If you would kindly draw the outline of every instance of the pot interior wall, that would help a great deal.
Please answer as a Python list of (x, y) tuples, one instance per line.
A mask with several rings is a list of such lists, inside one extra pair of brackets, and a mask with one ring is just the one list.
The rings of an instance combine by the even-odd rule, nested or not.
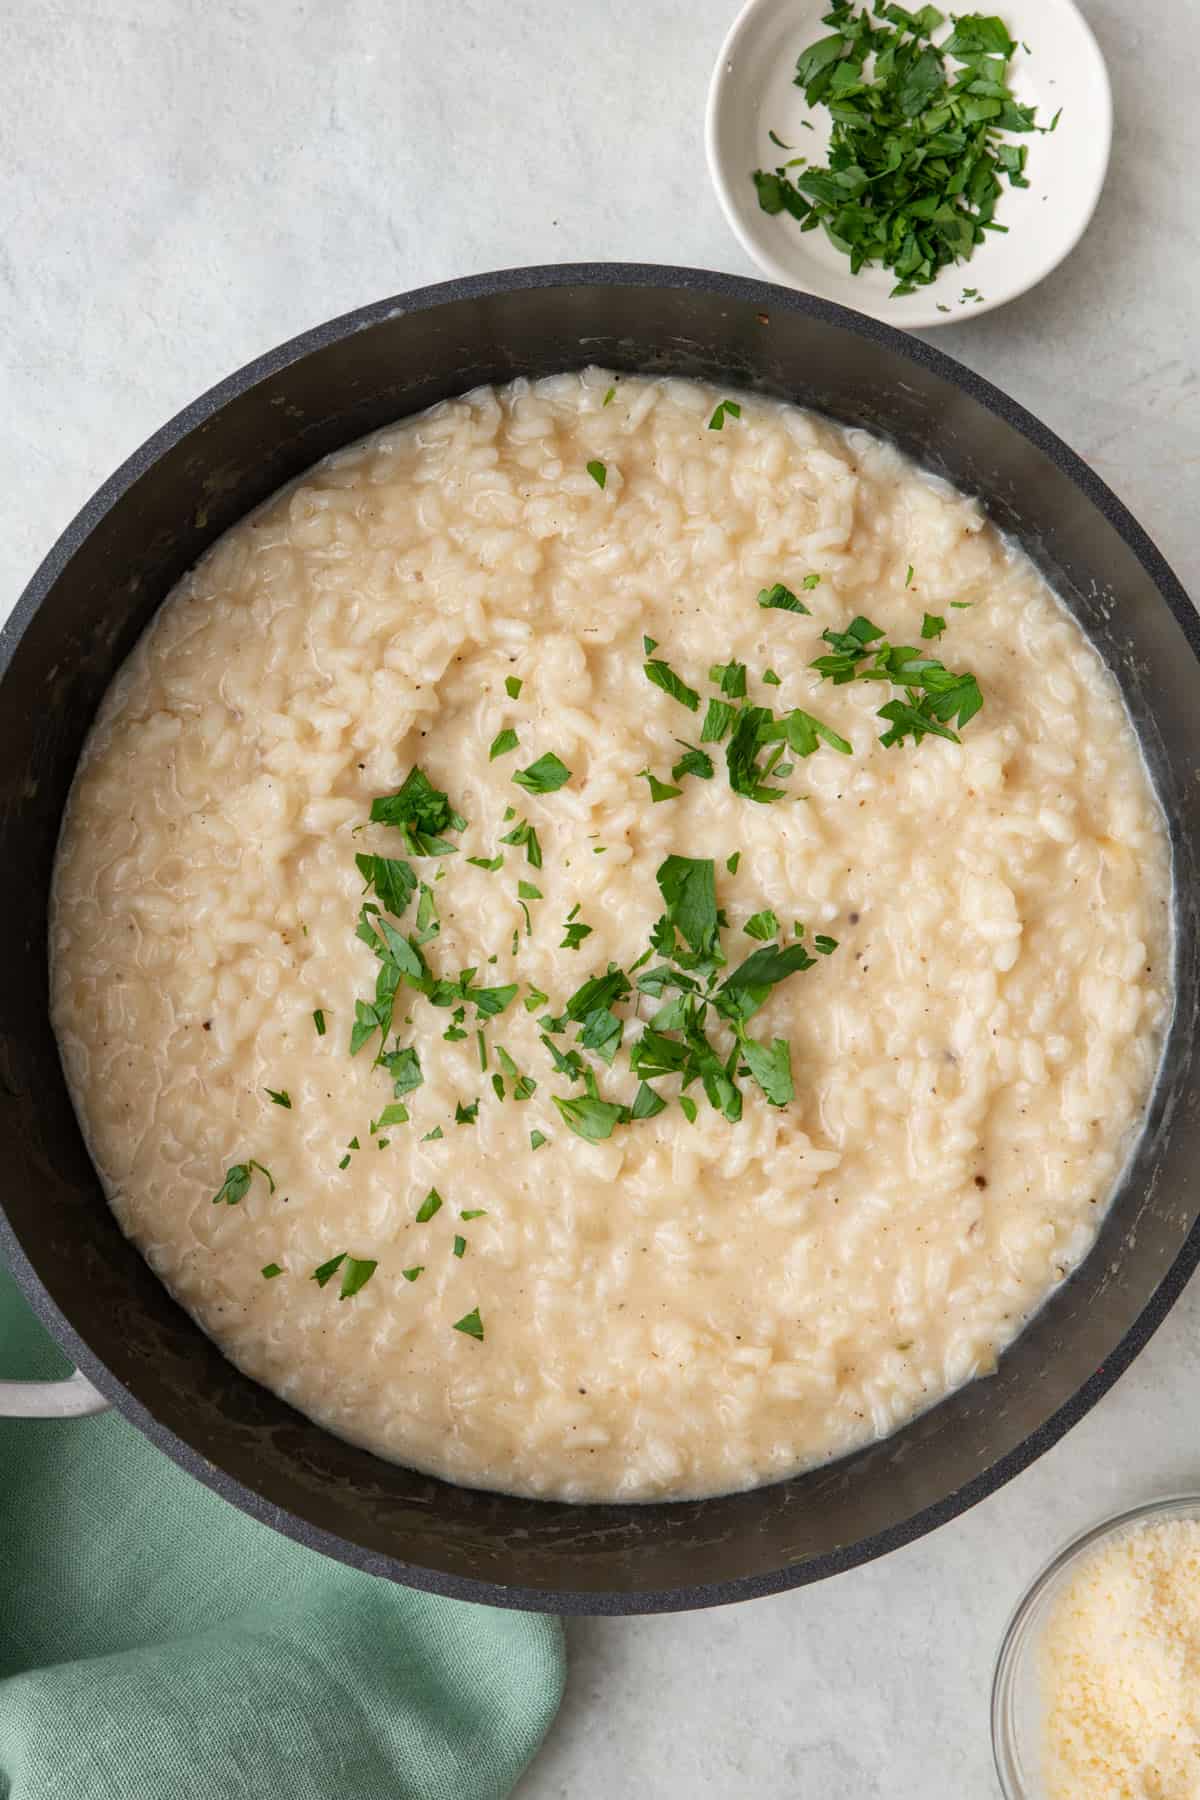
[[(924, 346), (815, 302), (756, 284), (677, 271), (536, 271), (463, 283), (381, 306), (308, 335), (201, 400), (114, 477), (47, 560), (0, 643), (0, 841), (9, 875), (2, 901), (7, 953), (0, 967), (0, 1114), (6, 1147), (8, 1244), (34, 1300), (84, 1367), (171, 1453), (260, 1517), (377, 1572), (474, 1597), (594, 1611), (710, 1603), (823, 1576), (896, 1544), (959, 1510), (1043, 1448), (1092, 1401), (1147, 1336), (1194, 1264), (1200, 1143), (1193, 1065), (1196, 999), (1195, 864), (1200, 812), (1195, 726), (1200, 678), (1183, 599), (1148, 545), (1103, 493), (1084, 494), (1048, 433), (1035, 442), (990, 406), (985, 386)], [(983, 497), (996, 521), (1024, 544), (1097, 642), (1125, 691), (1172, 824), (1179, 896), (1179, 1006), (1147, 1134), (1091, 1258), (1045, 1307), (989, 1380), (972, 1384), (878, 1447), (784, 1484), (702, 1503), (646, 1507), (568, 1507), (467, 1492), (387, 1465), (333, 1438), (238, 1373), (175, 1305), (114, 1225), (79, 1135), (47, 1019), (45, 907), (59, 821), (83, 738), (109, 680), (170, 587), (224, 528), (320, 456), (372, 429), (478, 384), (588, 364), (680, 374), (787, 398), (890, 436), (926, 466)]]

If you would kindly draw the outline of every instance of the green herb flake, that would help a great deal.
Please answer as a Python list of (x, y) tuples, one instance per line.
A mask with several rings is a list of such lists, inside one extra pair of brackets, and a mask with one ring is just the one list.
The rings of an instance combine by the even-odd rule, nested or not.
[(426, 1223), (433, 1218), (443, 1205), (443, 1201), (436, 1188), (431, 1188), (421, 1205), (416, 1214), (416, 1223)]
[(946, 620), (942, 616), (925, 613), (923, 617), (921, 636), (923, 640), (936, 640), (947, 629)]
[(530, 792), (541, 794), (557, 791), (571, 779), (571, 772), (553, 752), (547, 752), (527, 768), (514, 774), (512, 778), (513, 782)]
[(540, 899), (544, 897), (542, 891), (535, 885), (521, 878), (518, 882), (518, 896), (523, 899)]
[(425, 1142), (440, 1140), (445, 1136), (442, 1127), (439, 1125), (424, 1135), (420, 1141)]
[(804, 591), (814, 591), (820, 583), (822, 578), (819, 573), (809, 573), (802, 580), (801, 586)]
[(616, 395), (616, 390), (615, 386), (610, 386), (607, 390), (602, 401), (602, 405), (606, 407), (612, 403)]
[(502, 853), (497, 853), (494, 857), (488, 858), (474, 856), (466, 858), (467, 863), (489, 872), (495, 872), (503, 866), (504, 858)]
[(462, 1235), (456, 1234), (453, 1240), (453, 1255), (460, 1259), (464, 1257), (467, 1246), (467, 1240)]
[(351, 1156), (347, 1152), (339, 1162), (338, 1169), (344, 1171), (349, 1165), (351, 1161)]
[(644, 769), (639, 772), (639, 778), (647, 779), (652, 803), (657, 804), (680, 796), (682, 792), (680, 787), (663, 782), (648, 769)]
[(376, 798), (369, 809), (371, 822), (391, 826), (400, 831), (405, 850), (411, 855), (437, 857), (455, 853), (457, 848), (442, 835), (448, 830), (463, 831), (467, 822), (451, 807), (447, 795), (433, 786), (420, 768), (414, 766), (397, 793)]
[(763, 672), (762, 679), (764, 684), (774, 686), (781, 686), (781, 678), (772, 668), (768, 668)]
[(552, 1099), (564, 1122), (572, 1132), (588, 1141), (603, 1141), (610, 1137), (615, 1126), (624, 1120), (625, 1110), (622, 1106), (588, 1095), (577, 1098), (565, 1098), (553, 1094)]
[[(500, 842), (518, 847), (525, 846), (527, 861), (532, 867), (540, 869), (543, 865), (542, 851), (536, 830), (526, 821), (522, 821), (513, 831), (501, 838)], [(511, 811), (505, 817), (511, 816)]]
[(480, 1342), (484, 1342), (484, 1328), (478, 1306), (453, 1324), (452, 1328)]
[(587, 472), (600, 489), (604, 490), (607, 478), (607, 468), (605, 462), (598, 460), (592, 460), (586, 464)]
[(262, 1267), (261, 1274), (263, 1278), (268, 1280), (276, 1278), (283, 1273), (281, 1266), (275, 1262), (271, 1262)]
[(651, 659), (644, 664), (644, 673), (649, 681), (690, 710), (698, 711), (700, 700), (698, 692), (689, 686), (662, 659)]
[(400, 1271), (405, 1282), (414, 1283), (424, 1271), (424, 1265), (417, 1265)]
[(514, 699), (519, 698), (523, 685), (522, 678), (510, 675), (505, 678), (505, 688), (509, 697)]
[(771, 941), (777, 937), (779, 928), (778, 918), (774, 912), (765, 908), (751, 916), (742, 928), (747, 935), (761, 941)]
[(530, 1134), (530, 1144), (531, 1150), (535, 1151), (539, 1149), (549, 1141), (545, 1134), (535, 1128)]
[(324, 1009), (317, 1008), (312, 1015), (315, 1029), (318, 1036), (323, 1037), (326, 1033), (326, 1019)]
[(461, 1125), (468, 1124), (473, 1125), (477, 1122), (479, 1105), (479, 1101), (477, 1097), (469, 1106), (460, 1102), (456, 1104), (455, 1115), (455, 1123)]
[(559, 948), (577, 950), (585, 939), (592, 934), (593, 928), (581, 922), (573, 922), (569, 919), (565, 923), (565, 936)]
[(741, 851), (735, 851), (726, 859), (726, 869), (731, 874), (736, 874), (741, 858)]
[(378, 1266), (377, 1261), (372, 1259), (360, 1259), (347, 1255), (344, 1267), (339, 1299), (345, 1300), (354, 1296), (370, 1281)]
[[(784, 584), (776, 582), (772, 587), (761, 589), (757, 597), (757, 603), (760, 608), (782, 610), (800, 614), (811, 615), (811, 609), (806, 605)], [(820, 577), (809, 577), (804, 585), (815, 585)]]
[(683, 1095), (679, 1096), (679, 1105), (689, 1123), (695, 1124), (698, 1111), (696, 1103), (690, 1096)]
[(500, 756), (513, 750), (519, 746), (519, 740), (517, 732), (511, 728), (505, 728), (499, 732), (492, 742), (489, 751), (489, 761), (493, 761)]
[(274, 1104), (288, 1110), (292, 1110), (292, 1100), (286, 1090), (274, 1090), (268, 1087), (263, 1089)]
[(487, 1216), (486, 1209), (478, 1208), (473, 1208), (460, 1211), (460, 1218), (464, 1221), (470, 1221), (479, 1217)]
[(951, 609), (962, 610), (971, 608), (975, 603), (970, 602), (950, 602)]
[(341, 1252), (314, 1270), (311, 1277), (320, 1287), (324, 1287), (341, 1267), (346, 1260), (347, 1252)]
[(253, 1171), (257, 1169), (266, 1179), (270, 1193), (274, 1194), (276, 1184), (269, 1170), (258, 1161), (251, 1159), (246, 1162), (233, 1165), (227, 1170), (220, 1188), (213, 1198), (213, 1204), (235, 1205), (241, 1202), (250, 1187)]
[(719, 664), (711, 666), (709, 672), (709, 680), (719, 686), (723, 694), (732, 699), (744, 698), (747, 692), (746, 679), (746, 665), (738, 661), (723, 665)]
[(729, 400), (722, 400), (717, 406), (709, 420), (708, 425), (708, 430), (722, 430), (727, 417), (737, 420), (741, 418), (741, 405)]

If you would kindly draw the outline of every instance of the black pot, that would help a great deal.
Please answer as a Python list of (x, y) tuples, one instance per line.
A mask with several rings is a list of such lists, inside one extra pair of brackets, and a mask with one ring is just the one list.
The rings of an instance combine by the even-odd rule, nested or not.
[[(179, 415), (113, 476), (70, 526), (34, 577), (0, 639), (0, 816), (5, 954), (0, 971), (0, 1104), (8, 1174), (0, 1243), (39, 1314), (101, 1391), (182, 1466), (246, 1511), (310, 1546), (369, 1571), (441, 1593), (525, 1608), (618, 1613), (711, 1605), (799, 1586), (885, 1553), (958, 1514), (1028, 1464), (1088, 1410), (1142, 1347), (1180, 1291), (1200, 1254), (1200, 1137), (1194, 1069), (1197, 996), (1196, 867), (1200, 828), (1196, 717), (1200, 716), (1200, 631), (1181, 587), (1136, 522), (1068, 448), (1004, 395), (922, 342), (835, 306), (756, 282), (669, 268), (606, 266), (529, 269), (458, 281), (378, 304), (310, 332), (248, 366)], [(166, 593), (216, 537), (284, 482), (347, 441), (476, 385), (586, 365), (689, 376), (786, 398), (891, 437), (922, 464), (982, 498), (996, 523), (1019, 540), (1077, 616), (1121, 684), (1170, 820), (1175, 858), (1178, 1005), (1147, 1130), (1093, 1252), (1003, 1357), (997, 1375), (961, 1390), (886, 1441), (815, 1472), (750, 1492), (691, 1504), (574, 1507), (467, 1491), (389, 1465), (338, 1440), (238, 1372), (176, 1305), (114, 1223), (76, 1125), (47, 1016), (46, 901), (60, 818), (81, 746), (103, 692)]]

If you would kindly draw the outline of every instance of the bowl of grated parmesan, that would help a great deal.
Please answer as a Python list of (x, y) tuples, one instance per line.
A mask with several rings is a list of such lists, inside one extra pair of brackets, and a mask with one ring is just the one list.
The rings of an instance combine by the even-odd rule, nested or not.
[(1043, 1570), (1022, 1598), (1003, 1637), (993, 1682), (991, 1720), (996, 1769), (1007, 1800), (1198, 1800), (1200, 1786), (1200, 1495), (1166, 1498), (1107, 1519), (1072, 1541)]

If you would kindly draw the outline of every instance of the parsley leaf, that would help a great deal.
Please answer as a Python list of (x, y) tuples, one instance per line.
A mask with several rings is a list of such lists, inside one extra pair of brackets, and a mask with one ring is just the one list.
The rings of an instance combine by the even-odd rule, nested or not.
[(473, 1124), (477, 1122), (479, 1103), (478, 1097), (468, 1106), (460, 1102), (456, 1104), (455, 1115), (455, 1123), (460, 1124)]
[(741, 407), (738, 403), (723, 399), (717, 406), (709, 420), (708, 425), (708, 430), (722, 430), (726, 417), (741, 419)]
[(750, 1038), (744, 1038), (741, 1044), (741, 1050), (752, 1075), (771, 1105), (782, 1107), (794, 1098), (794, 1084), (791, 1066), (789, 1045), (785, 1039), (775, 1037), (770, 1046)]
[(639, 772), (639, 778), (645, 778), (648, 782), (652, 803), (660, 803), (681, 795), (682, 791), (680, 787), (663, 782), (648, 769), (644, 769)]
[(396, 793), (376, 798), (371, 804), (370, 821), (391, 826), (401, 831), (405, 849), (410, 855), (439, 856), (455, 853), (457, 846), (450, 844), (441, 834), (448, 830), (463, 831), (467, 822), (453, 810), (445, 793), (434, 788), (419, 767), (414, 767)]
[(362, 1289), (372, 1277), (378, 1265), (376, 1260), (355, 1258), (347, 1255), (344, 1267), (339, 1299), (344, 1300), (351, 1297)]
[(923, 619), (921, 634), (922, 640), (936, 640), (947, 628), (946, 620), (942, 616), (925, 613)]
[(267, 1181), (270, 1194), (275, 1193), (275, 1182), (269, 1170), (253, 1158), (245, 1163), (235, 1164), (227, 1170), (222, 1185), (213, 1198), (213, 1204), (225, 1203), (231, 1206), (240, 1203), (249, 1189), (253, 1172), (256, 1168)]
[(698, 693), (681, 680), (664, 660), (653, 659), (644, 663), (644, 673), (652, 683), (692, 711), (698, 711), (700, 698)]
[(670, 923), (683, 937), (697, 958), (720, 959), (714, 868), (713, 859), (695, 859), (671, 854), (658, 868), (656, 876)]
[(511, 728), (506, 728), (497, 734), (489, 749), (489, 761), (494, 760), (498, 757), (518, 747), (519, 741), (517, 732)]
[(536, 1129), (530, 1132), (530, 1142), (531, 1150), (536, 1151), (549, 1141), (545, 1134)]
[(606, 464), (598, 459), (587, 462), (587, 472), (602, 491), (606, 487), (607, 471)]
[(683, 740), (677, 740), (683, 747), (685, 753), (672, 767), (672, 778), (677, 781), (686, 775), (692, 775), (705, 780), (713, 779), (714, 767), (711, 757), (705, 751), (689, 745)]
[(279, 1263), (271, 1262), (261, 1268), (261, 1274), (264, 1279), (272, 1279), (284, 1273)]
[(326, 1033), (326, 1021), (324, 1009), (317, 1008), (312, 1014), (314, 1025), (318, 1036), (323, 1037)]
[(588, 1095), (577, 1098), (564, 1098), (553, 1094), (552, 1099), (562, 1118), (573, 1133), (589, 1141), (602, 1141), (610, 1137), (616, 1124), (624, 1121), (625, 1110), (622, 1106)]
[(745, 923), (743, 930), (747, 935), (762, 941), (771, 941), (777, 937), (780, 924), (775, 913), (767, 908), (751, 916)]
[(516, 847), (525, 846), (527, 861), (533, 868), (540, 869), (543, 865), (542, 851), (536, 830), (526, 821), (521, 821), (511, 832), (501, 837), (500, 842)]
[(321, 1287), (325, 1286), (346, 1260), (347, 1252), (341, 1252), (314, 1270), (311, 1277)]
[(292, 1104), (290, 1096), (286, 1090), (276, 1091), (267, 1087), (263, 1089), (268, 1095), (273, 1103), (285, 1109), (292, 1110)]
[(557, 791), (570, 780), (571, 772), (554, 752), (547, 752), (527, 768), (514, 774), (512, 778), (514, 783), (531, 792), (541, 794)]
[(416, 1214), (416, 1222), (424, 1223), (432, 1219), (441, 1208), (443, 1204), (442, 1198), (436, 1189), (431, 1189)]
[(397, 917), (402, 916), (417, 886), (417, 877), (408, 861), (358, 853), (355, 862), (366, 883), (364, 891), (369, 891), (373, 888), (382, 907)]
[(477, 1307), (453, 1324), (452, 1328), (480, 1342), (484, 1342), (484, 1327)]
[(519, 697), (524, 683), (521, 678), (510, 675), (505, 678), (505, 688), (509, 697), (515, 699)]
[(810, 615), (812, 610), (806, 605), (788, 588), (784, 584), (777, 582), (770, 588), (761, 590), (756, 598), (759, 608), (784, 610), (796, 613)]

